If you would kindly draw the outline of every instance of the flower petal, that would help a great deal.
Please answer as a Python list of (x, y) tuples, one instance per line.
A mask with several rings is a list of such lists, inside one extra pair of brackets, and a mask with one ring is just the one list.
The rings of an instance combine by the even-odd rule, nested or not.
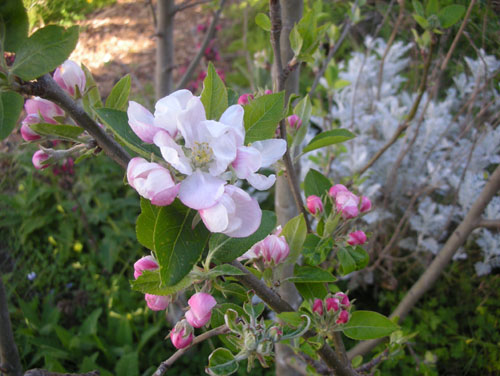
[(243, 145), (245, 136), (244, 121), (243, 123), (244, 115), (244, 108), (240, 105), (233, 105), (228, 107), (222, 115), (219, 121), (222, 123), (230, 126), (236, 137), (237, 145)]
[(276, 180), (276, 176), (273, 174), (266, 176), (262, 174), (254, 173), (252, 173), (247, 176), (246, 180), (255, 188), (259, 190), (266, 190), (273, 186)]
[(237, 177), (241, 179), (246, 179), (250, 175), (255, 172), (260, 168), (262, 163), (261, 154), (256, 148), (244, 146), (240, 146), (237, 150), (237, 155), (235, 160), (233, 161), (232, 166), (235, 170)]
[(196, 210), (205, 209), (215, 205), (224, 192), (225, 181), (221, 179), (196, 169), (193, 174), (187, 177), (181, 184), (179, 195), (180, 200), (187, 206)]
[(269, 167), (283, 156), (286, 150), (287, 146), (286, 141), (281, 139), (266, 139), (268, 140), (256, 141), (250, 145), (260, 151), (262, 159), (262, 163), (261, 167)]
[(164, 131), (159, 131), (155, 136), (153, 141), (155, 145), (159, 147), (162, 155), (166, 162), (170, 163), (175, 169), (184, 174), (189, 175), (193, 172), (190, 164), (190, 160), (186, 157), (180, 145), (177, 144), (168, 133)]
[(130, 100), (127, 112), (129, 121), (128, 122), (130, 126), (136, 135), (143, 141), (147, 143), (153, 143), (153, 139), (155, 135), (160, 129), (154, 125), (154, 118), (152, 114), (144, 107), (138, 103)]
[(228, 212), (226, 208), (223, 204), (219, 202), (215, 205), (209, 208), (198, 211), (205, 225), (210, 232), (218, 233), (223, 231), (227, 228), (229, 223)]
[(246, 237), (254, 233), (259, 227), (261, 222), (262, 212), (256, 199), (252, 198), (248, 193), (237, 187), (228, 184), (225, 188), (225, 192), (230, 196), (235, 206), (234, 214), (229, 216), (229, 226), (223, 233), (231, 237)]

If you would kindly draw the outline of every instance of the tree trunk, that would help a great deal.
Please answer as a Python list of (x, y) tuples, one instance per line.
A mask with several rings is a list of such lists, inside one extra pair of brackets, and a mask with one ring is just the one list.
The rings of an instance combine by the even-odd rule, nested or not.
[[(302, 16), (303, 6), (303, 0), (281, 0), (282, 32), (281, 30), (280, 41), (281, 57), (284, 67), (293, 56), (293, 52), (290, 46), (289, 38), (289, 34), (295, 23), (299, 21)], [(285, 176), (278, 176), (275, 191), (275, 208), (278, 219), (278, 223), (283, 226), (292, 218), (298, 215), (298, 210), (295, 204), (293, 196)], [(287, 346), (278, 344), (276, 347), (276, 374), (286, 376), (300, 375), (296, 370), (289, 365), (289, 361), (294, 355), (293, 351)], [(279, 289), (279, 293), (283, 299), (289, 303), (293, 308), (297, 308), (300, 304), (300, 296), (293, 283), (283, 283)], [(288, 78), (285, 85), (286, 93), (286, 104), (291, 93), (299, 93), (299, 73), (300, 69), (296, 69)], [(283, 269), (282, 274), (279, 278), (283, 279), (293, 274), (293, 269), (294, 265), (288, 265)], [(300, 168), (299, 164), (295, 165), (297, 173)], [(272, 73), (276, 76), (276, 70)]]
[(157, 26), (156, 35), (157, 39), (156, 54), (155, 89), (155, 94), (157, 100), (169, 94), (173, 88), (172, 72), (174, 67), (174, 28), (175, 4), (175, 0), (158, 0), (157, 5)]

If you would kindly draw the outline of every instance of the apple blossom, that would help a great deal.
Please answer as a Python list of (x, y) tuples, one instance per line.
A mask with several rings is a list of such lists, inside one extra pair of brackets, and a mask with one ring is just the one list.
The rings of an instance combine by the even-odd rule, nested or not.
[(167, 308), (170, 301), (170, 297), (166, 296), (161, 296), (149, 294), (145, 294), (145, 299), (147, 303), (147, 305), (151, 310), (158, 311), (164, 310)]
[(329, 191), (329, 195), (333, 198), (335, 198), (338, 193), (341, 192), (349, 192), (349, 191), (344, 185), (340, 184), (335, 184), (337, 185), (332, 186)]
[(134, 278), (136, 279), (141, 275), (144, 270), (154, 270), (158, 269), (159, 266), (156, 260), (153, 256), (145, 256), (140, 259), (136, 262), (134, 264)]
[(252, 94), (246, 93), (244, 94), (243, 94), (239, 97), (237, 102), (238, 104), (244, 106), (242, 105), (247, 105), (250, 101), (254, 99), (254, 97)]
[(372, 204), (369, 198), (365, 196), (362, 196), (361, 199), (361, 203), (360, 212), (363, 213), (368, 211), (371, 210)]
[(359, 230), (360, 231), (356, 231), (349, 234), (348, 237), (347, 243), (350, 245), (361, 245), (365, 243), (367, 239), (367, 237), (365, 233), (363, 231)]
[[(52, 102), (39, 97), (33, 97), (25, 102), (24, 108), (26, 112), (28, 117), (31, 115), (35, 115), (40, 118), (40, 122), (44, 122), (52, 124), (57, 124), (57, 121), (53, 118), (60, 116), (64, 116), (64, 111), (58, 106)], [(33, 124), (35, 119), (31, 118), (32, 119), (24, 119), (30, 122), (30, 124)]]
[(26, 141), (32, 141), (37, 140), (41, 138), (41, 136), (39, 135), (31, 129), (29, 125), (31, 124), (35, 124), (40, 123), (41, 120), (39, 115), (37, 114), (30, 114), (24, 119), (23, 119), (20, 131), (21, 131), (22, 138)]
[(314, 215), (322, 213), (324, 209), (322, 203), (321, 198), (315, 195), (311, 195), (307, 197), (306, 202), (307, 207), (310, 212)]
[(188, 346), (192, 343), (193, 339), (193, 330), (191, 326), (185, 320), (181, 320), (181, 321), (177, 323), (170, 333), (170, 338), (173, 345), (178, 349), (182, 349)]
[(127, 179), (130, 185), (142, 196), (150, 200), (153, 205), (164, 206), (171, 204), (179, 192), (180, 185), (175, 183), (170, 173), (167, 169), (156, 163), (151, 163), (140, 157), (135, 157), (130, 160), (127, 169)]
[(67, 60), (55, 70), (53, 77), (56, 82), (61, 88), (67, 92), (72, 96), (75, 96), (76, 89), (74, 88), (78, 87), (79, 92), (83, 94), (85, 87), (86, 83), (86, 79), (85, 74), (79, 65), (75, 62), (71, 60)]
[(345, 293), (339, 292), (338, 292), (333, 296), (339, 300), (342, 305), (346, 307), (350, 307), (350, 301), (348, 297)]
[(237, 187), (230, 185), (225, 185), (223, 194), (215, 205), (198, 211), (206, 227), (212, 232), (220, 232), (232, 237), (246, 237), (254, 233), (258, 228), (261, 222), (262, 212), (256, 199), (251, 197), (248, 193)]
[(217, 304), (216, 300), (209, 294), (200, 292), (193, 295), (188, 301), (189, 307), (190, 305), (190, 310), (186, 312), (185, 316), (190, 325), (196, 328), (200, 328), (209, 322), (210, 320), (213, 307)]
[(294, 114), (287, 118), (288, 123), (292, 129), (296, 130), (300, 128), (302, 124), (302, 121), (298, 115)]
[(289, 255), (289, 246), (284, 236), (280, 236), (272, 233), (262, 240), (254, 244), (246, 253), (241, 256), (238, 260), (251, 259), (257, 259), (262, 258), (266, 267), (271, 267), (280, 263)]
[(342, 310), (339, 315), (338, 319), (336, 321), (337, 324), (344, 324), (348, 322), (349, 318), (349, 312), (345, 310)]
[(319, 315), (323, 315), (323, 301), (320, 299), (315, 299), (313, 305), (313, 312)]
[(47, 165), (42, 163), (48, 159), (49, 159), (49, 155), (43, 151), (41, 150), (37, 150), (34, 154), (32, 158), (32, 162), (33, 164), (36, 169), (43, 169), (49, 167), (48, 163)]
[(328, 311), (332, 311), (336, 312), (339, 310), (340, 304), (339, 300), (336, 298), (328, 298), (325, 300), (327, 312)]
[(359, 197), (358, 197), (349, 191), (339, 191), (335, 196), (336, 206), (337, 212), (341, 212), (344, 219), (348, 219), (356, 217), (359, 213), (358, 205), (359, 203)]

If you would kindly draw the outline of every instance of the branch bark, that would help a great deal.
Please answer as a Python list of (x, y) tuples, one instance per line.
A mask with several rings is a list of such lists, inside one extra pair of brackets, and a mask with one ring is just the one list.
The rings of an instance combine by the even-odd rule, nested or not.
[(93, 371), (85, 373), (80, 374), (78, 373), (65, 373), (51, 372), (47, 370), (41, 369), (33, 369), (28, 371), (23, 375), (26, 376), (99, 376), (100, 372), (96, 370), (97, 371)]
[(188, 84), (202, 57), (210, 41), (213, 37), (215, 30), (215, 28), (218, 22), (223, 9), (226, 2), (226, 0), (220, 0), (219, 7), (215, 13), (201, 46), (197, 54), (193, 59), (187, 69), (184, 75), (177, 86), (177, 90), (184, 88)]
[(156, 48), (155, 92), (157, 100), (167, 95), (172, 91), (173, 85), (173, 81), (172, 74), (174, 66), (174, 20), (176, 11), (175, 0), (157, 0), (157, 11)]
[[(465, 241), (470, 234), (481, 222), (481, 217), (482, 213), (488, 204), (500, 189), (500, 166), (498, 166), (463, 220), (448, 239), (446, 243), (430, 265), (408, 292), (404, 298), (390, 316), (390, 318), (398, 317), (398, 322), (401, 322), (424, 294), (431, 288), (442, 273), (458, 249)], [(361, 342), (347, 353), (350, 359), (359, 354), (365, 354), (378, 344), (384, 340), (382, 339)]]
[(2, 275), (0, 271), (0, 362), (1, 368), (0, 373), (2, 373), (6, 376), (18, 376), (22, 375), (22, 370), (18, 350), (14, 340), (8, 307), (7, 298), (2, 278)]

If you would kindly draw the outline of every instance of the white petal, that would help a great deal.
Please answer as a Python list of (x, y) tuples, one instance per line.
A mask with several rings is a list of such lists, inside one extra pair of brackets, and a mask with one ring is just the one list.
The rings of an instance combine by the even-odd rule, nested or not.
[(276, 176), (273, 174), (266, 177), (266, 176), (261, 174), (255, 173), (254, 173), (247, 176), (246, 179), (253, 187), (259, 190), (266, 190), (270, 188), (274, 184), (276, 180)]
[(226, 110), (222, 115), (219, 121), (224, 124), (229, 125), (235, 134), (237, 138), (238, 145), (243, 145), (244, 140), (245, 136), (244, 121), (243, 123), (244, 115), (244, 108), (240, 105), (232, 105), (226, 109)]
[(193, 146), (194, 142), (200, 142), (199, 138), (199, 129), (197, 129), (200, 122), (206, 121), (205, 111), (202, 103), (199, 97), (194, 97), (189, 100), (185, 109), (178, 114), (177, 121), (178, 119), (177, 126), (183, 137), (185, 141), (185, 146), (189, 148)]
[(262, 167), (269, 167), (283, 156), (286, 150), (287, 146), (286, 141), (281, 139), (266, 139), (268, 140), (256, 141), (250, 145), (260, 151), (262, 158)]
[(260, 168), (262, 163), (261, 156), (260, 152), (256, 149), (252, 147), (240, 146), (237, 150), (237, 154), (236, 158), (232, 163), (233, 168), (234, 168), (238, 178), (242, 179), (246, 179), (249, 175), (255, 172)]
[(227, 210), (225, 206), (221, 203), (217, 203), (217, 204), (207, 209), (200, 210), (199, 212), (202, 219), (205, 225), (210, 232), (222, 232), (227, 228), (229, 221)]
[(230, 196), (235, 206), (235, 211), (233, 215), (229, 215), (229, 226), (223, 233), (231, 237), (246, 237), (254, 233), (259, 227), (261, 222), (262, 212), (257, 201), (247, 193), (241, 189), (231, 185), (227, 185), (225, 188), (225, 192)]
[(170, 136), (167, 132), (163, 131), (159, 131), (155, 136), (153, 141), (160, 149), (162, 155), (164, 159), (180, 172), (184, 174), (189, 175), (193, 172), (190, 164), (190, 160), (186, 157), (180, 145), (177, 144)]
[(227, 169), (228, 165), (232, 163), (235, 159), (237, 155), (236, 144), (234, 138), (230, 135), (226, 134), (213, 140), (210, 144), (212, 150), (214, 155), (214, 161), (210, 165), (209, 170), (212, 175), (217, 176), (223, 173)]
[(136, 135), (143, 141), (147, 143), (152, 143), (154, 136), (160, 129), (154, 125), (154, 118), (152, 114), (144, 107), (138, 103), (130, 101), (127, 113), (129, 121), (128, 122), (130, 126)]
[(181, 184), (179, 195), (179, 197), (183, 204), (191, 208), (198, 210), (209, 208), (215, 205), (224, 192), (225, 181), (197, 169), (193, 174), (187, 177)]

